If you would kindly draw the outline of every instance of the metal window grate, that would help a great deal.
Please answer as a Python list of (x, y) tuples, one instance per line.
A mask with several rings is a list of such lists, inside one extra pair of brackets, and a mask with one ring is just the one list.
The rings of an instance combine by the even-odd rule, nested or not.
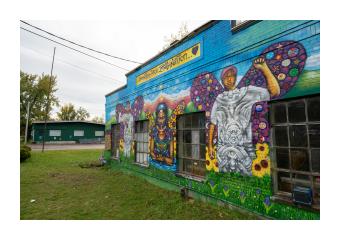
[(112, 157), (118, 159), (119, 157), (119, 142), (120, 124), (113, 124), (112, 127)]
[(148, 122), (149, 121), (145, 120), (143, 121), (139, 121), (135, 122), (135, 144), (136, 142), (135, 149), (135, 162), (141, 165), (148, 166), (149, 145), (149, 133), (148, 135), (149, 129)]
[(282, 193), (292, 193), (294, 187), (307, 187), (312, 188), (314, 205), (318, 206), (320, 199), (320, 108), (320, 96), (311, 97), (277, 102), (270, 104), (271, 140), (271, 152), (273, 162), (272, 166), (274, 187), (275, 194)]
[(177, 154), (179, 162), (178, 171), (184, 174), (202, 177), (205, 176), (205, 149), (206, 145), (205, 124), (205, 112), (198, 112), (200, 113), (187, 114), (179, 116), (177, 120), (177, 147), (178, 151)]

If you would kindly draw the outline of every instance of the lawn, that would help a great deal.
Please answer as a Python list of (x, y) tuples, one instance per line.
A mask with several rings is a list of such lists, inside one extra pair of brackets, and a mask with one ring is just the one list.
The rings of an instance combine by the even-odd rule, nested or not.
[(108, 169), (104, 167), (82, 168), (78, 165), (82, 165), (95, 162), (101, 154), (101, 150), (70, 150), (68, 151), (60, 151), (32, 152), (32, 157), (21, 165), (20, 194), (20, 211), (21, 219), (255, 219), (255, 216), (223, 207), (191, 199), (183, 200), (178, 192), (164, 189), (150, 183), (144, 179), (116, 169)]

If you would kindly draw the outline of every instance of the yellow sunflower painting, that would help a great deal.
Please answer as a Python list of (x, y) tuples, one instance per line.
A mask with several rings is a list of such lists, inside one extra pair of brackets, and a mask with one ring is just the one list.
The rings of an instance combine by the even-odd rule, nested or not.
[(264, 158), (258, 157), (253, 161), (252, 166), (252, 172), (253, 176), (261, 177), (261, 178), (265, 175), (270, 175), (270, 160), (268, 157)]
[(219, 172), (218, 163), (218, 162), (216, 158), (216, 145), (213, 150), (214, 150), (214, 156), (212, 159), (209, 154), (208, 147), (206, 147), (206, 169), (209, 171), (213, 170), (215, 172)]
[(269, 152), (269, 147), (267, 143), (257, 143), (256, 146), (256, 155), (257, 157), (266, 158)]

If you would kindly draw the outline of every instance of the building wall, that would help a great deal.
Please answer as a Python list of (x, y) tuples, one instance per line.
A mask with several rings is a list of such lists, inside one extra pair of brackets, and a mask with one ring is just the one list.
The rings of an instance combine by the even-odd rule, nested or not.
[[(271, 196), (273, 196), (270, 168), (270, 129), (268, 117), (268, 102), (320, 93), (320, 21), (261, 21), (237, 32), (231, 30), (230, 21), (216, 21), (209, 28), (180, 44), (145, 66), (128, 75), (128, 83), (127, 87), (106, 97), (106, 155), (110, 156), (111, 140), (111, 124), (120, 123), (120, 157), (125, 167), (183, 186), (203, 194), (208, 195), (262, 214), (277, 218), (318, 219), (320, 214), (272, 201)], [(200, 111), (204, 111), (206, 118), (206, 137), (207, 141), (206, 156), (206, 178), (203, 182), (190, 179), (176, 175), (177, 164), (176, 157), (176, 120), (178, 115)], [(149, 156), (149, 168), (141, 167), (131, 164), (134, 160), (133, 121), (149, 119), (149, 142), (155, 142), (159, 133), (157, 111), (165, 105), (167, 110), (165, 133), (172, 148), (163, 153), (169, 155), (169, 150), (173, 159), (171, 163), (160, 163)], [(230, 71), (237, 73), (235, 96), (226, 94), (222, 78)], [(227, 107), (227, 103), (238, 98), (243, 97), (242, 104), (226, 115), (218, 115), (219, 108)], [(212, 132), (208, 129), (212, 122), (216, 125)], [(213, 136), (213, 143), (209, 145), (209, 133)], [(267, 163), (258, 169), (259, 164), (263, 159)], [(236, 157), (236, 167), (229, 164)], [(224, 121), (226, 125), (223, 129), (220, 124)], [(143, 83), (136, 84), (141, 78)], [(222, 132), (227, 138), (221, 138)], [(241, 134), (243, 140), (237, 139)], [(236, 132), (242, 130), (242, 134)]]
[[(99, 138), (95, 136), (95, 131), (105, 131), (105, 127), (102, 125), (91, 124), (85, 123), (48, 123), (47, 126), (45, 134), (45, 141), (74, 141), (79, 142), (80, 139), (90, 139)], [(42, 142), (43, 138), (44, 124), (42, 123), (35, 123), (32, 128), (34, 131), (34, 141), (38, 143)], [(58, 137), (49, 136), (49, 130), (61, 130), (61, 135), (62, 136)], [(84, 130), (84, 136), (74, 136), (74, 130)], [(104, 138), (104, 135), (103, 137), (100, 138)]]

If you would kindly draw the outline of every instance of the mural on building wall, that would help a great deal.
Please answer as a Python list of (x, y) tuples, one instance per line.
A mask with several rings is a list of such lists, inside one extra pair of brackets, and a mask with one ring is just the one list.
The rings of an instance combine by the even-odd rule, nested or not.
[[(317, 34), (310, 38), (304, 38), (302, 42), (288, 41), (282, 41), (262, 47), (255, 53), (251, 50), (219, 63), (217, 62), (198, 72), (192, 73), (196, 67), (203, 67), (200, 60), (187, 69), (184, 65), (182, 69), (191, 73), (186, 76), (168, 80), (159, 75), (159, 81), (145, 81), (139, 101), (128, 99), (135, 104), (130, 105), (125, 100), (123, 104), (115, 104), (124, 93), (107, 97), (106, 118), (108, 127), (111, 123), (122, 122), (120, 148), (121, 156), (128, 153), (126, 146), (130, 150), (130, 158), (133, 157), (133, 143), (129, 134), (133, 134), (133, 128), (129, 131), (129, 122), (143, 119), (149, 119), (149, 167), (142, 167), (124, 160), (119, 163), (112, 161), (112, 165), (122, 167), (187, 188), (193, 191), (222, 200), (271, 217), (282, 219), (319, 219), (319, 213), (272, 201), (271, 197), (273, 193), (270, 171), (271, 163), (269, 156), (270, 128), (268, 116), (269, 106), (266, 101), (274, 99), (282, 99), (320, 93), (320, 57), (319, 44), (320, 38)], [(205, 181), (196, 181), (190, 178), (178, 177), (174, 172), (178, 163), (176, 156), (176, 119), (179, 114), (196, 112), (204, 110), (206, 117), (206, 168)], [(302, 35), (299, 32), (281, 37), (298, 39)], [(204, 62), (208, 62), (210, 57), (203, 53), (203, 43), (201, 42), (202, 51), (200, 57), (205, 58)], [(211, 45), (207, 40), (204, 45), (205, 50), (210, 51)], [(134, 107), (136, 102), (142, 103), (138, 109)], [(111, 153), (106, 150), (108, 159)], [(316, 26), (309, 31), (318, 30)], [(109, 133), (106, 141), (110, 141)], [(107, 144), (108, 149), (112, 144)], [(308, 51), (308, 59), (306, 51), (305, 47)]]
[(168, 107), (165, 102), (160, 102), (157, 107), (155, 114), (155, 118), (153, 126), (151, 126), (150, 151), (150, 162), (158, 166), (167, 166), (170, 168), (175, 166), (175, 160), (173, 152), (173, 136), (172, 129), (168, 125), (169, 120), (168, 119)]
[[(220, 172), (237, 172), (243, 175), (253, 175), (261, 177), (265, 174), (269, 174), (270, 162), (268, 155), (268, 132), (269, 127), (265, 116), (267, 112), (267, 106), (265, 102), (271, 99), (276, 99), (281, 97), (288, 92), (291, 87), (293, 87), (304, 67), (307, 56), (304, 48), (301, 44), (291, 41), (285, 41), (271, 45), (260, 54), (253, 62), (251, 67), (236, 87), (237, 69), (235, 66), (229, 66), (223, 70), (220, 77), (223, 87), (216, 79), (212, 73), (201, 73), (194, 81), (191, 90), (191, 98), (198, 110), (202, 110), (206, 112), (207, 122), (207, 147), (208, 152), (207, 169), (209, 170), (213, 169)], [(256, 144), (256, 155), (255, 153), (254, 144)], [(209, 166), (214, 163), (215, 167)]]
[[(128, 102), (116, 106), (116, 121), (120, 123), (120, 141), (121, 149), (126, 157), (130, 157), (131, 152), (133, 152), (133, 143), (134, 121), (138, 120), (141, 113), (145, 113), (145, 117), (149, 120), (149, 163), (158, 168), (172, 171), (176, 171), (176, 116), (186, 112), (205, 111), (206, 117), (206, 167), (208, 171), (221, 172), (235, 172), (244, 175), (262, 177), (270, 172), (269, 145), (269, 126), (267, 118), (268, 106), (266, 101), (283, 97), (295, 84), (304, 68), (307, 57), (304, 47), (299, 43), (292, 41), (284, 41), (271, 45), (249, 63), (249, 69), (243, 77), (237, 81), (238, 67), (233, 65), (222, 69), (218, 79), (211, 72), (204, 72), (198, 75), (192, 82), (178, 90), (160, 85), (160, 94), (147, 96), (145, 101), (142, 96), (138, 96), (132, 105)], [(171, 94), (162, 92), (172, 90)]]
[(130, 153), (134, 153), (133, 139), (134, 133), (134, 122), (139, 119), (139, 116), (142, 111), (144, 104), (144, 100), (142, 96), (138, 96), (135, 100), (131, 107), (129, 100), (126, 102), (125, 106), (122, 104), (117, 104), (116, 109), (116, 121), (121, 124), (120, 125), (120, 151), (123, 152), (124, 156), (126, 157), (130, 157)]
[(159, 104), (158, 102), (154, 114), (147, 112), (147, 117), (149, 120), (150, 131), (149, 146), (150, 153), (149, 158), (149, 163), (154, 166), (161, 169), (165, 170), (176, 171), (176, 164), (177, 160), (176, 155), (176, 121), (177, 115), (184, 113), (184, 108), (185, 104), (184, 101), (180, 101), (176, 107), (171, 111), (166, 103), (168, 100), (161, 96)]

